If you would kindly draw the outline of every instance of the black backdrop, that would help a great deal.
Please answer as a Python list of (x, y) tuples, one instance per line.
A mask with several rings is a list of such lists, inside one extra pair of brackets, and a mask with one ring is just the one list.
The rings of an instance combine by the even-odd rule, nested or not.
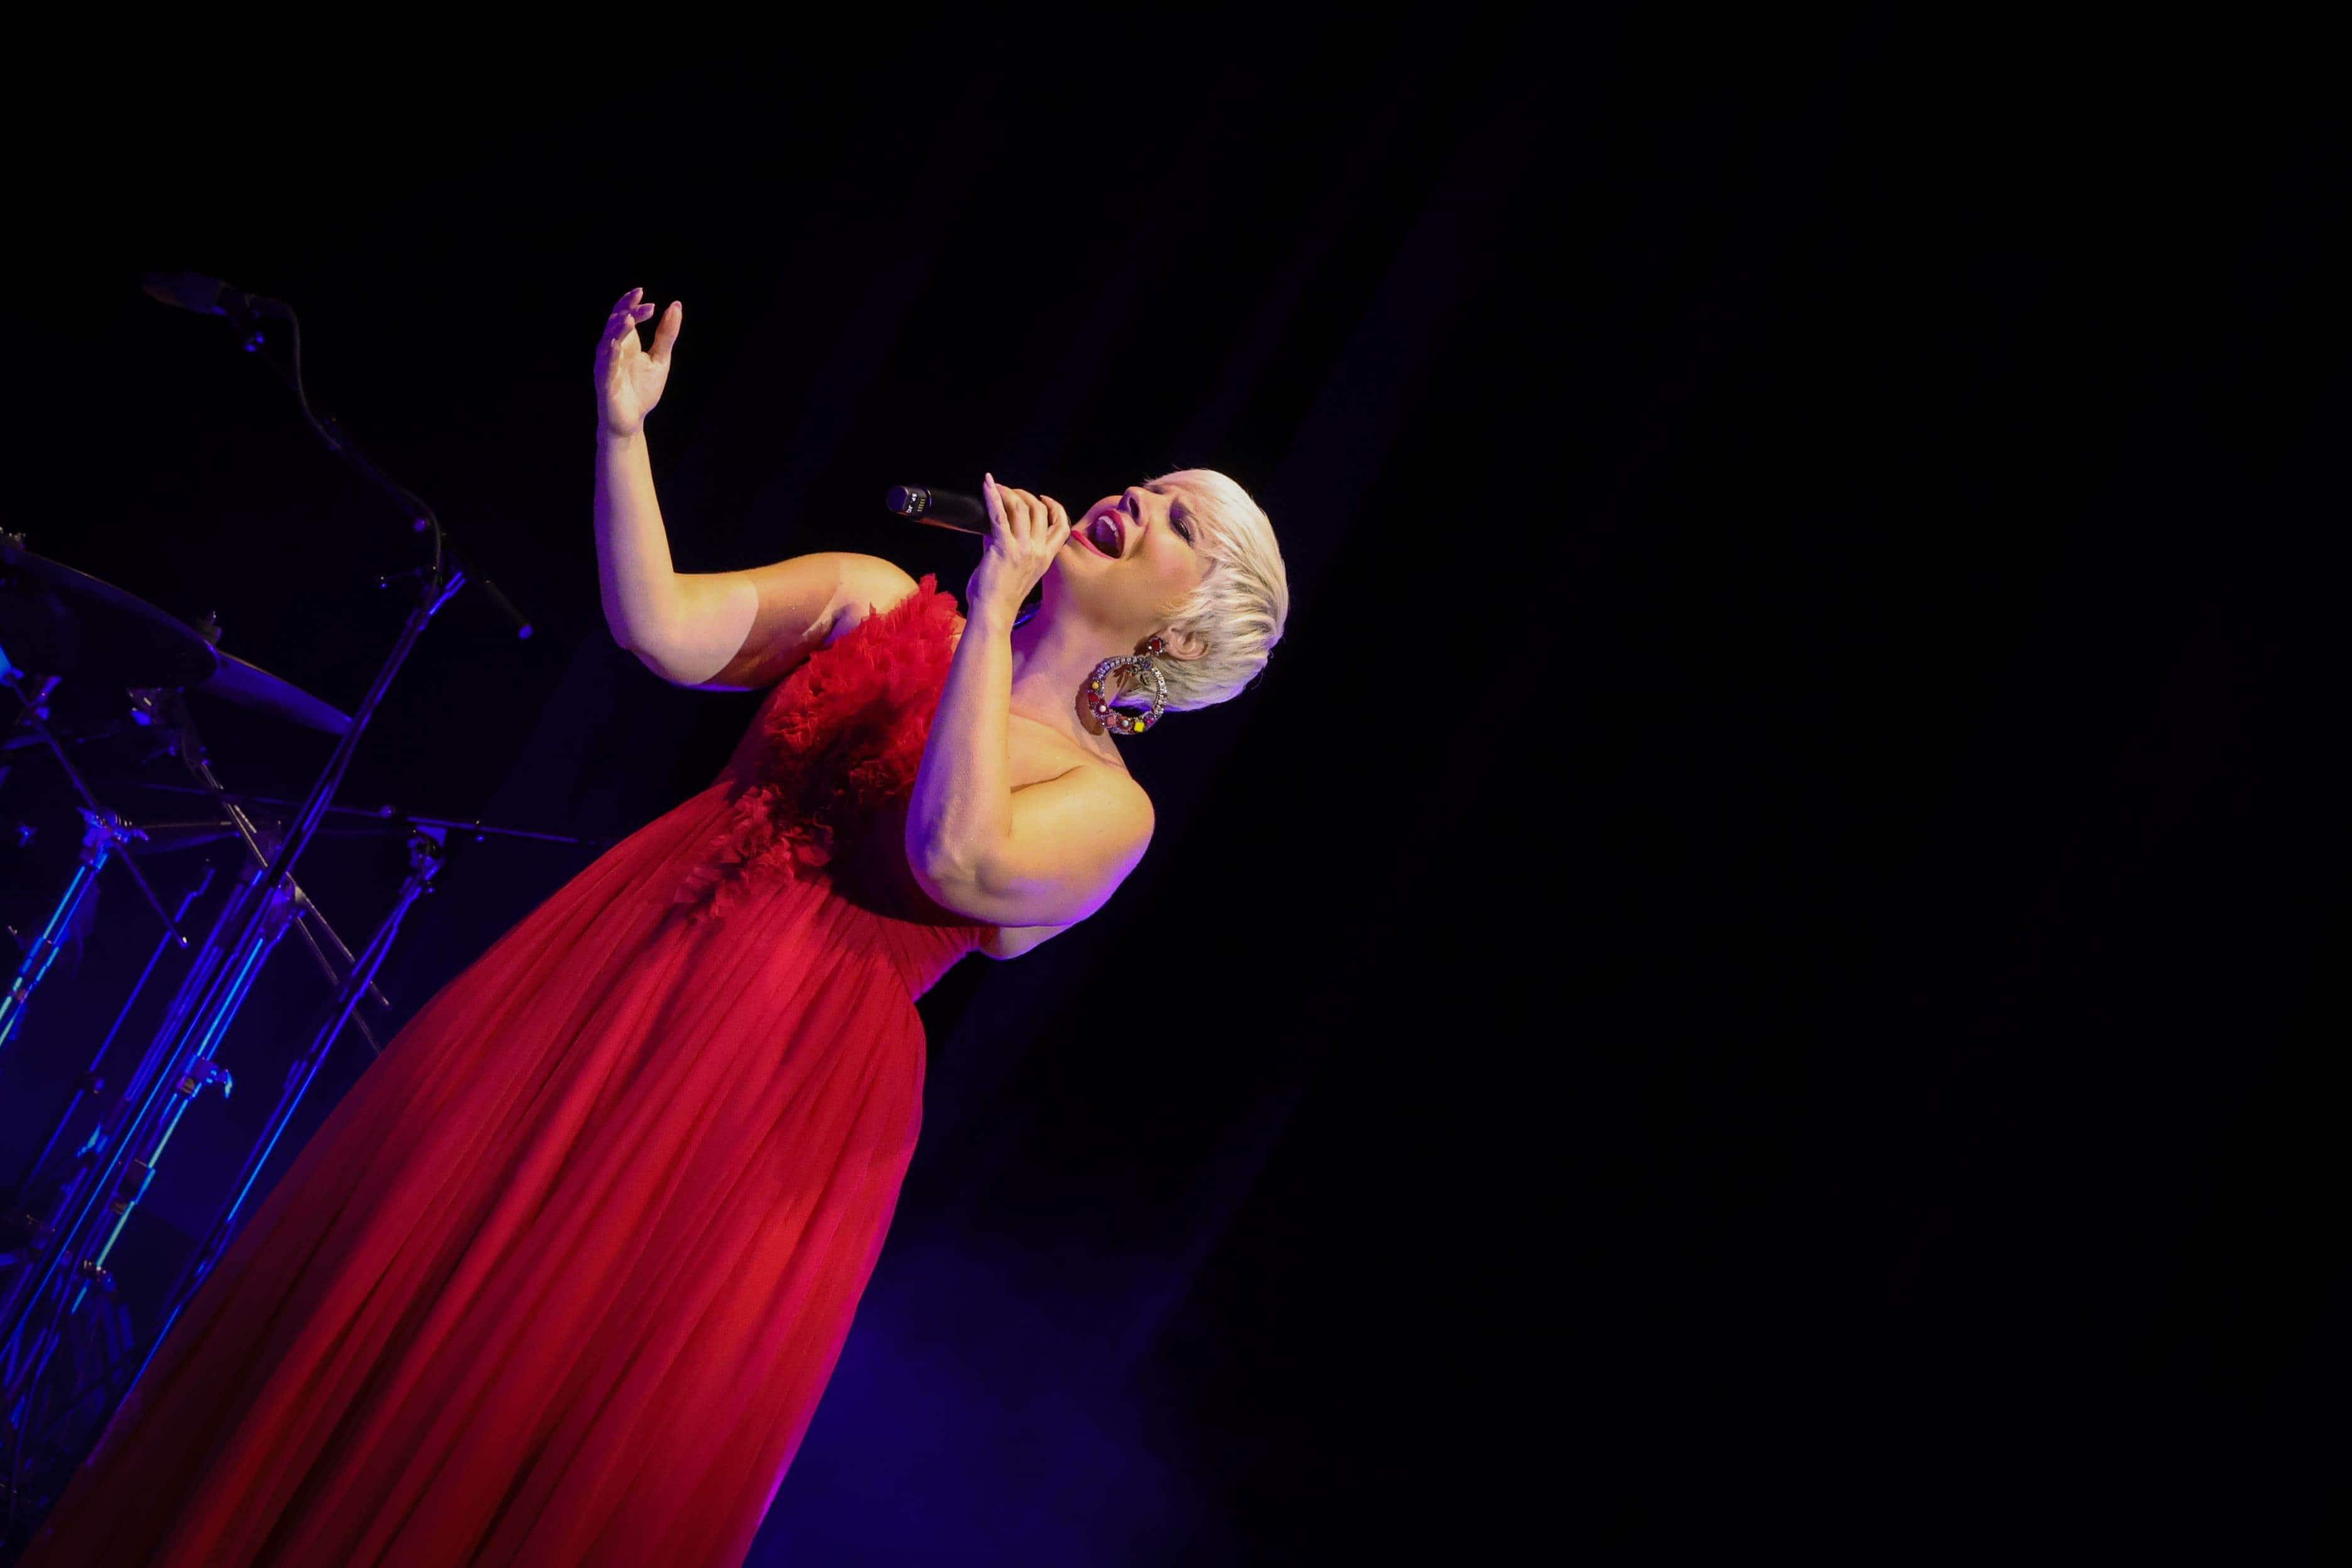
[[(2345, 1333), (2342, 804), (2336, 587), (2315, 547), (2342, 525), (2344, 138), (2308, 39), (1831, 23), (1483, 27), (1465, 17), (1286, 38), (1147, 27), (1005, 40), (979, 26), (800, 51), (659, 17), (547, 53), (451, 35), (322, 47), (58, 44), (16, 109), (13, 530), (183, 616), (217, 609), (230, 649), (348, 705), (393, 635), (401, 605), (368, 580), (416, 559), (400, 519), (320, 448), (226, 327), (145, 300), (142, 270), (187, 267), (299, 305), (312, 389), (539, 623), (521, 643), (470, 593), (436, 625), (381, 716), (344, 798), (609, 838), (709, 777), (753, 701), (664, 688), (604, 637), (588, 526), (593, 332), (629, 285), (690, 312), (651, 444), (679, 564), (703, 570), (828, 547), (876, 551), (961, 590), (970, 546), (879, 515), (885, 483), (999, 476), (1076, 500), (1183, 463), (1223, 468), (1267, 504), (1293, 574), (1290, 633), (1255, 690), (1128, 747), (1161, 814), (1152, 853), (1101, 915), (1013, 965), (971, 961), (923, 1002), (933, 1047), (924, 1142), (857, 1331), (754, 1560), (861, 1563), (1337, 1561), (1375, 1543), (1474, 1553), (1531, 1522), (1565, 1551), (1637, 1552), (1706, 1537), (1912, 1561), (1981, 1542), (2341, 1546)], [(193, 1114), (120, 1261), (134, 1311), (200, 1231), (317, 987), (287, 952), (224, 1054), (259, 1089)], [(28, 1153), (150, 932), (121, 885), (0, 1068), (10, 1161)], [(385, 974), (402, 1016), (585, 860), (587, 850), (465, 844)], [(212, 705), (205, 730), (232, 783), (298, 793), (324, 746)], [(53, 783), (20, 765), (0, 807), (41, 830), (7, 875), (10, 922), (37, 912), (69, 839)], [(373, 839), (322, 842), (302, 876), (354, 942), (397, 874)], [(299, 1136), (362, 1068), (355, 1040), (329, 1067)]]

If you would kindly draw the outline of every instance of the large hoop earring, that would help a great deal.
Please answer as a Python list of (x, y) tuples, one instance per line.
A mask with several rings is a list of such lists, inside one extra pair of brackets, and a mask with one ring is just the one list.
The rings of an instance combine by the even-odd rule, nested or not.
[[(1139, 734), (1158, 721), (1165, 709), (1168, 694), (1167, 679), (1156, 658), (1166, 651), (1163, 638), (1155, 633), (1139, 645), (1138, 654), (1107, 658), (1094, 668), (1082, 696), (1090, 713), (1106, 731), (1114, 734)], [(1107, 686), (1131, 691), (1149, 683), (1150, 690), (1150, 712), (1139, 716), (1114, 710)]]

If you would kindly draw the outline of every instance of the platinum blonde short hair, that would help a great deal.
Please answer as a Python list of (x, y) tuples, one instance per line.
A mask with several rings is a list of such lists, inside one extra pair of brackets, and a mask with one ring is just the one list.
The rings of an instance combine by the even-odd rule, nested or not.
[(1195, 658), (1162, 658), (1158, 661), (1167, 679), (1169, 709), (1196, 710), (1224, 701), (1244, 690), (1265, 666), (1271, 650), (1282, 637), (1288, 608), (1286, 573), (1268, 517), (1242, 487), (1220, 472), (1192, 468), (1162, 474), (1150, 483), (1177, 489), (1184, 515), (1194, 526), (1195, 550), (1210, 563), (1204, 580), (1171, 613), (1169, 630), (1194, 637), (1206, 650)]

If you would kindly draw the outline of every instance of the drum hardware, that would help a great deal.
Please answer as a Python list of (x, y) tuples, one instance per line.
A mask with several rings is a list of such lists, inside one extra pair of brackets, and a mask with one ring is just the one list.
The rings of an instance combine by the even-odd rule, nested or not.
[[(220, 826), (242, 840), (254, 862), (266, 866), (282, 844), (282, 836), (255, 822), (213, 773), (207, 752), (188, 707), (178, 691), (133, 691), (133, 714), (148, 728), (160, 729), (168, 739), (168, 750), (174, 752), (221, 816)], [(297, 912), (297, 931), (331, 987), (338, 984), (354, 962), (353, 955), (303, 890), (288, 879)], [(379, 1048), (363, 1017), (356, 1022), (373, 1049)], [(388, 1010), (389, 999), (370, 985), (368, 997)], [(321, 947), (333, 949), (332, 959)]]
[[(388, 804), (373, 807), (341, 805), (329, 807), (330, 816), (367, 818), (379, 824), (394, 820), (468, 835), (479, 842), (494, 837), (602, 849), (611, 847), (614, 840), (488, 825), (478, 819), (441, 817), (402, 811)], [(225, 790), (215, 798), (241, 805), (280, 808), (299, 804), (281, 798)], [(134, 787), (169, 794), (210, 794), (191, 786), (132, 780)]]
[[(81, 800), (84, 816), (107, 816), (49, 724), (49, 700), (66, 675), (101, 685), (120, 683), (133, 693), (133, 721), (145, 720), (139, 699), (163, 689), (188, 687), (327, 732), (340, 734), (350, 729), (349, 718), (299, 688), (215, 647), (221, 634), (217, 615), (208, 613), (202, 627), (191, 626), (134, 595), (26, 548), (24, 535), (0, 531), (0, 624), (11, 636), (0, 641), (0, 678), (20, 704), (6, 743), (13, 748), (37, 743), (47, 749)], [(176, 945), (188, 945), (129, 850), (130, 837), (119, 834), (97, 856), (63, 892), (45, 929), (64, 931), (107, 859), (119, 856)], [(28, 951), (19, 981), (0, 1002), (0, 1048), (5, 1048), (47, 965)], [(19, 659), (10, 658), (10, 640), (51, 668), (30, 680)], [(305, 942), (316, 951), (318, 943), (306, 930)]]
[[(104, 1285), (109, 1257), (149, 1186), (180, 1121), (204, 1088), (234, 1086), (215, 1057), (223, 1037), (276, 947), (290, 929), (299, 933), (331, 984), (340, 986), (357, 970), (357, 961), (286, 869), (286, 835), (233, 803), (216, 802), (222, 816), (182, 834), (184, 841), (236, 837), (245, 849), (244, 865), (163, 1017), (117, 1096), (102, 1104), (96, 1125), (60, 1170), (30, 1170), (17, 1190), (25, 1197), (45, 1193), (45, 1178), (57, 1177), (54, 1199), (35, 1202), (35, 1230), (0, 1300), (0, 1389), (19, 1445), (31, 1434), (22, 1419), (33, 1407), (25, 1394), (38, 1384), (64, 1344), (63, 1329), (89, 1305), (91, 1289)], [(133, 698), (206, 793), (223, 791), (181, 693), (147, 690)], [(47, 1152), (61, 1150), (70, 1117), (91, 1097), (78, 1093), (47, 1142)], [(352, 990), (388, 1007), (370, 968)], [(373, 1048), (381, 1048), (362, 1018), (359, 1025)], [(265, 886), (273, 867), (279, 879)]]
[[(37, 695), (29, 694), (24, 672), (10, 661), (6, 647), (0, 644), (0, 685), (5, 685), (21, 704), (17, 722), (31, 729), (51, 753), (79, 800), (84, 817), (108, 818), (106, 808), (99, 802), (55, 735), (40, 716), (55, 681), (40, 685)], [(118, 856), (155, 913), (181, 947), (187, 942), (165, 910), (128, 848), (123, 835), (114, 834), (106, 854), (100, 857), (100, 865), (108, 856)], [(30, 992), (23, 998), (13, 997), (15, 1007), (8, 1018), (18, 1017)], [(0, 1022), (0, 1048), (5, 1048), (9, 1031), (6, 1022)], [(69, 895), (78, 901), (88, 883), (80, 880)]]
[[(387, 910), (318, 1016), (319, 1025), (286, 1070), (278, 1102), (252, 1143), (230, 1192), (144, 1335), (132, 1335), (126, 1318), (107, 1317), (78, 1332), (130, 1346), (72, 1383), (64, 1402), (46, 1416), (44, 1451), (65, 1466), (97, 1436), (86, 1412), (111, 1410), (136, 1382), (171, 1327), (231, 1244), (256, 1182), (389, 952), (411, 909), (436, 883), (452, 831), (479, 842), (502, 837), (598, 847), (600, 841), (470, 821), (422, 818), (393, 809), (344, 807), (337, 811), (373, 818), (372, 832), (396, 825), (407, 828), (408, 869)], [(149, 1184), (179, 1118), (205, 1088), (218, 1086), (226, 1097), (235, 1082), (215, 1059), (202, 1055), (173, 1082), (133, 1080), (117, 1104), (137, 1102), (120, 1133), (94, 1132), (76, 1153), (77, 1162), (144, 1126), (141, 1152), (97, 1185), (82, 1169), (68, 1172), (67, 1197), (105, 1198), (94, 1218), (106, 1231), (101, 1244), (61, 1274), (52, 1268), (53, 1331), (38, 1355), (16, 1355), (6, 1365), (15, 1382), (30, 1388), (60, 1349), (74, 1351), (73, 1328), (111, 1287), (104, 1258)], [(0, 1253), (0, 1269), (12, 1261), (56, 1261), (56, 1238), (88, 1219), (82, 1212), (47, 1221), (28, 1211), (14, 1217), (27, 1241), (12, 1253)], [(105, 1087), (99, 1062), (131, 1010), (127, 1003), (83, 1080), (82, 1094), (98, 1095)], [(240, 894), (247, 896), (260, 871), (251, 857), (240, 869)], [(205, 885), (199, 881), (181, 901), (182, 917)], [(214, 922), (216, 932), (232, 915), (235, 900)], [(33, 1407), (11, 1390), (19, 1414)], [(237, 805), (265, 804), (267, 797), (246, 796)], [(149, 960), (151, 968), (165, 949), (160, 942)], [(33, 1434), (29, 1424), (20, 1429), (20, 1442)], [(157, 1038), (173, 1033), (169, 1017)], [(150, 786), (178, 792), (187, 786)]]
[(369, 989), (409, 910), (432, 888), (446, 854), (446, 829), (412, 826), (407, 844), (409, 868), (388, 910), (327, 1006), (322, 1022), (288, 1069), (278, 1102), (254, 1142), (226, 1200), (160, 1309), (139, 1361), (124, 1383), (125, 1391), (135, 1383), (165, 1334), (227, 1248), (252, 1188), (365, 990)]
[[(50, 716), (49, 700), (59, 682), (59, 677), (45, 676), (33, 682), (29, 699), (19, 693), (20, 705), (5, 731), (0, 731), (0, 756), (24, 749), (41, 746), (41, 738), (27, 721), (27, 717), (46, 721)], [(9, 837), (16, 838), (18, 848), (29, 844), (35, 836), (31, 824), (20, 821), (10, 825)], [(0, 760), (0, 784), (5, 784), (12, 764)]]
[[(301, 378), (300, 326), (290, 306), (258, 301), (290, 329), (291, 367), (260, 355), (292, 390), (305, 420), (329, 447), (397, 502), (430, 547), (410, 611), (355, 710), (336, 724), (321, 723), (333, 710), (240, 661), (228, 665), (199, 631), (91, 577), (31, 554), (18, 537), (0, 538), (0, 674), (23, 705), (22, 721), (41, 726), (32, 689), (8, 654), (51, 673), (107, 687), (196, 689), (330, 730), (337, 742), (305, 797), (269, 844), (233, 802), (224, 811), (250, 852), (130, 1080), (69, 1176), (69, 1194), (23, 1249), (0, 1310), (0, 1417), (11, 1429), (5, 1525), (13, 1529), (23, 1497), (20, 1465), (47, 1401), (36, 1397), (67, 1336), (60, 1330), (106, 1279), (106, 1259), (194, 1095), (173, 1092), (180, 1083), (206, 1087), (221, 1039), (276, 944), (306, 910), (291, 872), (329, 811), (370, 721), (424, 631), (470, 575), (433, 510), (375, 467), (331, 418), (312, 409)], [(267, 1151), (259, 1150), (173, 1298), (174, 1314), (216, 1261)], [(330, 1044), (366, 992), (398, 921), (393, 920), (343, 971), (325, 1043)], [(38, 731), (91, 812), (102, 812), (51, 733)], [(168, 302), (187, 303), (164, 275), (150, 275), (148, 289)], [(483, 593), (528, 636), (531, 627), (487, 581)], [(125, 679), (100, 677), (110, 658), (149, 668)], [(142, 876), (140, 887), (168, 931), (185, 942)], [(112, 624), (116, 637), (82, 638), (79, 621)], [(263, 345), (257, 321), (242, 321), (248, 353)], [(105, 1392), (117, 1403), (130, 1389), (109, 1379)], [(299, 1093), (281, 1098), (279, 1131)], [(112, 850), (137, 875), (136, 863), (118, 840)], [(310, 1072), (289, 1075), (288, 1089), (307, 1088)], [(432, 873), (411, 870), (420, 893)], [(202, 754), (183, 737), (183, 760)], [(203, 768), (198, 778), (212, 792), (218, 783)], [(237, 315), (254, 301), (237, 294)], [(404, 916), (415, 895), (394, 906)]]
[[(58, 1115), (46, 1142), (15, 1184), (16, 1213), (9, 1217), (34, 1251), (46, 1247), (55, 1234), (55, 1225), (34, 1208), (32, 1195), (40, 1184), (68, 1131), (88, 1101), (102, 1094), (109, 1084), (102, 1065), (171, 942), (168, 935), (157, 941), (107, 1032), (95, 1047), (68, 1102)], [(184, 921), (191, 906), (211, 887), (216, 873), (208, 863), (182, 896), (174, 911)], [(71, 1153), (76, 1162), (86, 1161), (104, 1138), (103, 1124), (94, 1129)], [(0, 1269), (26, 1259), (28, 1255), (22, 1252), (0, 1252)]]
[[(19, 1024), (34, 991), (47, 974), (68, 932), (81, 916), (99, 873), (119, 844), (145, 838), (143, 832), (113, 815), (81, 808), (80, 814), (86, 825), (79, 861), (37, 936), (26, 947), (5, 994), (0, 994), (0, 1047), (4, 1047)], [(174, 924), (166, 917), (167, 931), (176, 931)]]
[(24, 535), (0, 531), (0, 583), (9, 589), (0, 618), (0, 645), (11, 646), (19, 662), (88, 689), (184, 689), (272, 714), (322, 732), (341, 735), (350, 725), (349, 716), (290, 683), (217, 647), (222, 630), (217, 616), (207, 612), (203, 630), (109, 583), (27, 549)]

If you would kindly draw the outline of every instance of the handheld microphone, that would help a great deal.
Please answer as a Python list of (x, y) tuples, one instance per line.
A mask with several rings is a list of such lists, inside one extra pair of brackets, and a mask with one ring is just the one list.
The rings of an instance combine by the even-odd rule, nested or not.
[[(900, 484), (887, 490), (883, 504), (892, 512), (925, 524), (985, 537), (992, 527), (983, 500), (967, 493)], [(1034, 588), (1013, 621), (1016, 628), (1025, 624), (1038, 610), (1043, 595)]]
[(971, 494), (910, 485), (893, 486), (885, 493), (884, 505), (891, 511), (925, 524), (985, 536), (992, 527), (983, 500)]
[(289, 308), (281, 301), (236, 289), (219, 279), (193, 273), (158, 271), (146, 274), (142, 283), (144, 291), (161, 302), (192, 311), (237, 319), (268, 316), (284, 319), (289, 314)]

